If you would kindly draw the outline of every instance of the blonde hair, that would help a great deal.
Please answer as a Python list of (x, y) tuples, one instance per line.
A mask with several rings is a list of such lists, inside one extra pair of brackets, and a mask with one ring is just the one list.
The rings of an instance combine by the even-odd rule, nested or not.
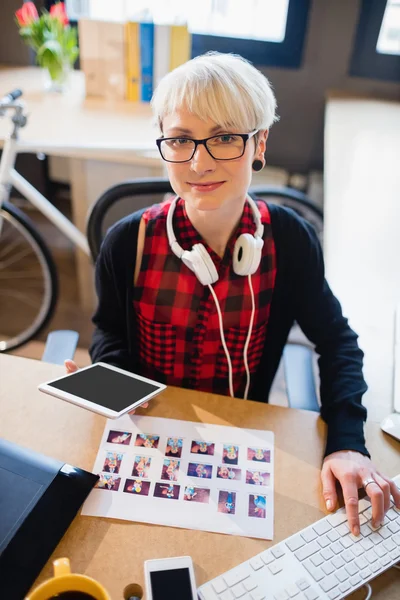
[(178, 67), (163, 77), (156, 89), (151, 102), (154, 114), (161, 132), (164, 117), (182, 107), (203, 120), (211, 120), (224, 127), (235, 127), (238, 131), (245, 133), (257, 130), (269, 129), (278, 118), (276, 114), (276, 100), (270, 83), (267, 78), (248, 61), (239, 55), (208, 52), (189, 61)]

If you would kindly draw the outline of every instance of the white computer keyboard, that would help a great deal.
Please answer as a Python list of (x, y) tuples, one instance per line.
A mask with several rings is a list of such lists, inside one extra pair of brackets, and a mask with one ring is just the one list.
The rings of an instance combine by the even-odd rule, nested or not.
[[(392, 505), (385, 517), (383, 525), (376, 529), (371, 526), (371, 503), (366, 499), (362, 499), (359, 504), (361, 532), (356, 538), (349, 531), (345, 510), (340, 509), (267, 550), (203, 585), (197, 590), (201, 600), (302, 600), (340, 600), (400, 561), (400, 510)], [(400, 475), (393, 479), (400, 490)]]

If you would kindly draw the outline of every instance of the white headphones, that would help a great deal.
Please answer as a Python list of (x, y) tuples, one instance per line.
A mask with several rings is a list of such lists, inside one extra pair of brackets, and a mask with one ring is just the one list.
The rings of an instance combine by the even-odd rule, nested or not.
[[(202, 285), (209, 285), (215, 283), (218, 279), (218, 274), (215, 266), (211, 258), (203, 244), (199, 243), (194, 245), (191, 250), (185, 251), (179, 244), (176, 239), (173, 229), (173, 217), (177, 202), (179, 198), (177, 196), (172, 202), (168, 211), (166, 224), (168, 240), (172, 251), (187, 267), (193, 271)], [(261, 221), (261, 216), (257, 206), (250, 196), (247, 196), (247, 200), (251, 208), (256, 228), (254, 236), (248, 233), (243, 234), (239, 236), (235, 244), (233, 254), (233, 269), (236, 274), (243, 276), (255, 274), (260, 264), (264, 242), (263, 237), (264, 227)]]

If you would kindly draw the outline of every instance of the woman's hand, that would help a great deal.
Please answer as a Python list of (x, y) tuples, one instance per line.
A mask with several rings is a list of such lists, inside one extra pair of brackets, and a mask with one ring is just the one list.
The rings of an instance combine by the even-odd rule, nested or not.
[[(74, 361), (68, 359), (64, 361), (64, 364), (66, 368), (67, 374), (75, 373), (78, 369), (78, 367)], [(141, 408), (147, 408), (149, 404), (148, 402), (141, 405)], [(136, 410), (133, 410), (128, 413), (130, 414), (134, 414)]]
[(392, 495), (396, 507), (400, 509), (400, 492), (393, 481), (379, 472), (368, 457), (358, 452), (345, 450), (332, 453), (325, 458), (321, 474), (323, 489), (323, 494), (328, 511), (334, 511), (337, 501), (337, 496), (334, 482), (338, 480), (342, 488), (349, 525), (353, 535), (359, 535), (360, 527), (358, 508), (358, 489), (364, 487), (365, 480), (373, 480), (365, 488), (372, 504), (372, 525), (377, 528), (382, 524), (385, 514), (390, 507), (390, 496)]

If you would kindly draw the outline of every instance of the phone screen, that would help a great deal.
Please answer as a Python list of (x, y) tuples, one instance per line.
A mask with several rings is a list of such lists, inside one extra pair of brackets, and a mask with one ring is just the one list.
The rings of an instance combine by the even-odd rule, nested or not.
[(191, 590), (190, 573), (188, 568), (180, 568), (178, 569), (163, 570), (150, 572), (151, 589), (153, 598), (153, 600), (182, 600), (195, 600)]
[(152, 393), (160, 389), (157, 385), (140, 380), (107, 368), (100, 365), (95, 365), (89, 369), (79, 370), (75, 373), (59, 380), (48, 384), (49, 386), (66, 392), (114, 411), (119, 412)]

